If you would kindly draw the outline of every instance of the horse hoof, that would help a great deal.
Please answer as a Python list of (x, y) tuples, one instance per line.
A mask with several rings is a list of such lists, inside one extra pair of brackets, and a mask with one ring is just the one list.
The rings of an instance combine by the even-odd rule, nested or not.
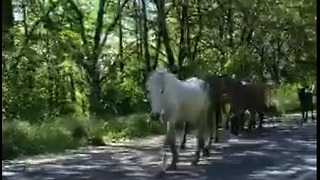
[(177, 168), (176, 164), (171, 164), (170, 166), (165, 169), (166, 170), (176, 170)]
[(206, 157), (210, 157), (210, 153), (209, 149), (205, 148), (204, 150), (203, 148), (203, 156)]

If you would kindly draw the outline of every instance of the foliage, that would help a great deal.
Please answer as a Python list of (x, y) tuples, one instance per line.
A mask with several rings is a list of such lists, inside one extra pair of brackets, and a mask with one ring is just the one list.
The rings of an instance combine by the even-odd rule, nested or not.
[(55, 152), (70, 148), (74, 148), (84, 143), (80, 141), (76, 141), (72, 138), (70, 130), (59, 123), (59, 120), (46, 123), (42, 123), (32, 124), (26, 121), (20, 121), (2, 122), (2, 155), (3, 159), (8, 159), (13, 158), (19, 155), (32, 155), (47, 152)]
[[(144, 0), (102, 0), (89, 2), (82, 0), (23, 1), (7, 0), (2, 13), (5, 21), (3, 25), (2, 79), (3, 144), (6, 153), (21, 154), (33, 154), (71, 148), (88, 143), (73, 137), (100, 137), (104, 135), (113, 139), (136, 136), (143, 136), (160, 132), (165, 129), (159, 122), (151, 122), (146, 114), (149, 105), (145, 100), (144, 83), (149, 72), (159, 66), (167, 66), (178, 73), (181, 78), (196, 76), (202, 77), (208, 74), (235, 74), (238, 78), (257, 82), (273, 80), (279, 87), (274, 94), (283, 112), (297, 106), (296, 88), (301, 82), (309, 84), (316, 80), (316, 9), (316, 2), (311, 0), (300, 1), (222, 0), (213, 1), (187, 0), (150, 1)], [(13, 17), (13, 12), (20, 12), (21, 18)], [(62, 138), (65, 143), (58, 144)]]
[[(33, 155), (43, 153), (53, 153), (68, 149), (86, 145), (95, 145), (99, 141), (116, 141), (128, 138), (142, 137), (154, 134), (161, 134), (165, 129), (160, 123), (151, 121), (147, 114), (137, 114), (129, 116), (123, 117), (106, 121), (97, 120), (93, 121), (88, 121), (88, 119), (83, 117), (66, 116), (54, 119), (48, 120), (44, 123), (36, 123), (32, 124), (27, 121), (16, 120), (14, 121), (2, 121), (2, 155), (3, 159), (9, 159), (24, 155)], [(80, 137), (76, 137), (73, 135), (75, 130), (80, 127), (83, 128), (85, 134)]]
[(157, 134), (161, 134), (165, 132), (165, 128), (163, 124), (151, 120), (148, 114), (133, 114), (133, 115), (126, 117), (122, 117), (118, 119), (115, 121), (110, 121), (106, 122), (105, 126), (106, 128), (106, 132), (108, 132), (107, 137), (113, 139), (131, 137), (143, 137), (148, 135)]

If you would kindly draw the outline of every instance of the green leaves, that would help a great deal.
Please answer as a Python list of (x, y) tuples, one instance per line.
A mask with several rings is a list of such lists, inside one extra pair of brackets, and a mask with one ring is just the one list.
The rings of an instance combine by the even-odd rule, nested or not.
[[(142, 30), (142, 9), (140, 1), (124, 5), (128, 1), (120, 0), (121, 7), (125, 7), (120, 16), (118, 12), (119, 8), (117, 0), (107, 0), (105, 6), (102, 10), (102, 21), (101, 28), (96, 37), (98, 47), (97, 56), (93, 56), (95, 51), (93, 47), (99, 1), (70, 0), (44, 1), (27, 0), (27, 20), (13, 27), (15, 54), (8, 50), (1, 55), (6, 59), (3, 63), (4, 110), (5, 114), (26, 114), (37, 110), (42, 118), (51, 111), (57, 112), (74, 109), (81, 109), (85, 114), (89, 106), (88, 97), (91, 92), (93, 78), (101, 88), (101, 97), (106, 112), (114, 112), (126, 114), (133, 112), (137, 109), (142, 111), (147, 106), (142, 102), (143, 96), (143, 78), (145, 73), (146, 61), (143, 55), (144, 49), (150, 48), (150, 64), (154, 64), (154, 58), (157, 57), (159, 66), (168, 65), (167, 55), (162, 43), (166, 43), (166, 47), (170, 47), (175, 60), (181, 54), (183, 72), (185, 77), (221, 73), (235, 74), (239, 77), (253, 79), (260, 82), (266, 76), (292, 83), (315, 76), (316, 69), (309, 65), (316, 61), (316, 35), (315, 31), (316, 17), (316, 2), (312, 0), (274, 1), (269, 0), (265, 1), (258, 0), (250, 1), (239, 0), (235, 1), (225, 0), (214, 1), (184, 0), (175, 1), (171, 0), (165, 2), (164, 9), (168, 32), (168, 39), (164, 41), (161, 35), (159, 46), (158, 39), (160, 27), (157, 16), (158, 12), (154, 1), (146, 1), (146, 25), (148, 29), (148, 42), (142, 47), (141, 42), (142, 35), (146, 35)], [(122, 48), (120, 53), (118, 33), (114, 33), (118, 24), (115, 17), (121, 17), (123, 37)], [(102, 41), (105, 37), (109, 37), (105, 47)], [(182, 33), (185, 39), (180, 43)], [(74, 103), (77, 107), (71, 108)], [(184, 18), (181, 17), (184, 10)]]

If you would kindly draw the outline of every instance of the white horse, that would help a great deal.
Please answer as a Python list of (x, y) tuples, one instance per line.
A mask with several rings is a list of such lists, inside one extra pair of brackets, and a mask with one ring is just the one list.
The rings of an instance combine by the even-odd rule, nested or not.
[(164, 146), (169, 145), (173, 157), (170, 166), (166, 169), (176, 169), (176, 164), (178, 161), (178, 154), (176, 144), (175, 124), (179, 121), (187, 121), (196, 125), (197, 133), (197, 149), (195, 153), (195, 158), (192, 162), (193, 166), (198, 163), (200, 156), (200, 150), (204, 150), (204, 140), (203, 135), (207, 120), (207, 111), (210, 104), (207, 92), (206, 84), (203, 80), (196, 78), (192, 78), (186, 81), (179, 80), (175, 75), (171, 73), (165, 68), (160, 68), (151, 73), (147, 81), (146, 86), (149, 92), (148, 97), (151, 102), (151, 108), (152, 114), (159, 118), (161, 114), (162, 119), (167, 122), (167, 134), (164, 141)]

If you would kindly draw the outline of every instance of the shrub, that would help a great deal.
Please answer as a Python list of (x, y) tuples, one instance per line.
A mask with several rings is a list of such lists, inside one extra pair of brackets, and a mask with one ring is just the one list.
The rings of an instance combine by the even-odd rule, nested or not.
[(2, 121), (2, 159), (11, 159), (21, 155), (34, 155), (42, 153), (52, 153), (62, 151), (66, 149), (74, 148), (85, 145), (94, 145), (99, 146), (104, 145), (104, 135), (109, 140), (117, 141), (127, 138), (141, 137), (154, 134), (162, 134), (165, 130), (164, 126), (159, 122), (151, 121), (148, 114), (136, 114), (117, 118), (112, 118), (107, 121), (96, 119), (89, 121), (87, 117), (75, 116), (65, 116), (52, 119), (48, 119), (45, 121), (31, 124), (27, 121), (18, 120), (6, 121)]
[(160, 134), (164, 133), (165, 129), (164, 125), (162, 123), (154, 121), (151, 120), (148, 114), (138, 113), (140, 114), (135, 114), (119, 118), (106, 122), (104, 126), (107, 133), (107, 136), (109, 139), (116, 140), (127, 138), (142, 137), (154, 134)]

